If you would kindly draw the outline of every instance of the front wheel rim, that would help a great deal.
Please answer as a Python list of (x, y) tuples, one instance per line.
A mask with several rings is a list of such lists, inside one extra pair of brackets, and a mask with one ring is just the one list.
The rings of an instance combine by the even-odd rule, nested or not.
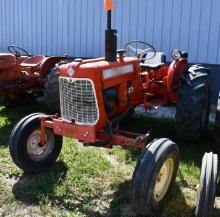
[(168, 158), (163, 164), (158, 174), (156, 179), (156, 183), (154, 189), (154, 198), (156, 202), (160, 202), (165, 196), (168, 190), (172, 179), (174, 168), (174, 161), (172, 158)]
[(51, 131), (47, 130), (46, 133), (46, 145), (42, 146), (40, 143), (40, 132), (39, 128), (31, 133), (27, 140), (27, 153), (28, 155), (32, 160), (39, 161), (45, 160), (52, 153), (54, 146), (54, 137)]

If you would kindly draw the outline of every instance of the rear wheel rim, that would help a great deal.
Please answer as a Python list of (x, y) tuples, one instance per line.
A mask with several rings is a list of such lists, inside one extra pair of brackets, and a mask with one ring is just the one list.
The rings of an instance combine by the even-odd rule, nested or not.
[(39, 161), (45, 160), (52, 153), (54, 146), (54, 137), (51, 131), (46, 131), (46, 145), (42, 146), (40, 143), (40, 129), (37, 129), (31, 133), (27, 140), (27, 153), (28, 155), (32, 160)]
[(174, 162), (172, 158), (168, 158), (163, 164), (158, 174), (156, 179), (156, 183), (154, 189), (154, 198), (156, 202), (160, 202), (165, 196), (168, 190), (172, 179), (174, 168)]

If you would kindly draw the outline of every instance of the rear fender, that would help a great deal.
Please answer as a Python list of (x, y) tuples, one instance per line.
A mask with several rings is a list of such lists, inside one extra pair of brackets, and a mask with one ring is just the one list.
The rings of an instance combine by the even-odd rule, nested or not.
[(167, 89), (168, 91), (172, 91), (177, 87), (178, 87), (181, 81), (182, 76), (187, 67), (188, 63), (187, 59), (182, 58), (178, 60), (174, 60), (170, 65), (168, 70), (167, 79)]
[(67, 58), (65, 57), (61, 57), (51, 56), (53, 57), (48, 57), (44, 59), (40, 65), (40, 73), (41, 77), (46, 77), (50, 71), (50, 69), (54, 67), (56, 63), (58, 63), (63, 60)]

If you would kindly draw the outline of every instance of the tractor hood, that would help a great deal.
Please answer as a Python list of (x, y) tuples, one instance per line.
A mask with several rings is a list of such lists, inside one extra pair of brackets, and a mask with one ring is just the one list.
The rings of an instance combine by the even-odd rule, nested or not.
[(134, 67), (138, 67), (139, 65), (139, 60), (136, 58), (129, 57), (125, 57), (122, 63), (118, 58), (117, 61), (111, 62), (106, 61), (105, 58), (101, 58), (86, 60), (79, 60), (63, 65), (59, 66), (60, 76), (65, 77), (76, 77), (87, 78), (90, 74), (93, 78), (93, 76), (98, 76), (97, 73), (102, 73), (103, 80), (104, 79), (111, 79), (116, 78), (122, 75), (131, 73), (134, 71)]

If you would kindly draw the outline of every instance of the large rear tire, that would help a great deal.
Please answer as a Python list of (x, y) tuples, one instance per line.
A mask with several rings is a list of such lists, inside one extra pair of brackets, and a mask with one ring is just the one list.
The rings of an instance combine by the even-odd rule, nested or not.
[(139, 215), (155, 216), (155, 217), (159, 215), (160, 211), (172, 185), (175, 180), (178, 168), (179, 162), (179, 151), (177, 145), (170, 140), (165, 138), (161, 139), (157, 139), (150, 143), (144, 151), (138, 161), (132, 177), (132, 202), (134, 207)]
[(60, 112), (60, 107), (59, 90), (59, 69), (57, 65), (56, 67), (52, 68), (49, 74), (47, 75), (45, 84), (44, 97), (44, 101), (50, 112), (54, 114)]
[(197, 194), (197, 199), (195, 212), (195, 216), (198, 217), (208, 217), (212, 216), (212, 211), (214, 207), (215, 197), (216, 188), (217, 184), (218, 170), (218, 157), (216, 154), (210, 153), (205, 153), (205, 154), (202, 160), (202, 164), (200, 176), (200, 183), (199, 190)]
[(202, 66), (195, 65), (192, 66), (185, 72), (182, 83), (179, 89), (179, 99), (176, 104), (176, 127), (178, 136), (182, 139), (189, 141), (193, 141), (197, 140), (206, 133), (208, 126), (209, 121), (210, 103), (210, 79), (209, 77), (210, 73), (209, 69)]
[(45, 114), (37, 113), (36, 114), (32, 114), (24, 118), (20, 121), (18, 123), (14, 128), (11, 134), (9, 142), (9, 146), (10, 154), (15, 164), (20, 168), (26, 173), (37, 173), (45, 170), (49, 168), (56, 160), (60, 153), (62, 146), (62, 137), (54, 135), (52, 130), (46, 130), (46, 139), (47, 143), (44, 147), (40, 143), (40, 118)]

